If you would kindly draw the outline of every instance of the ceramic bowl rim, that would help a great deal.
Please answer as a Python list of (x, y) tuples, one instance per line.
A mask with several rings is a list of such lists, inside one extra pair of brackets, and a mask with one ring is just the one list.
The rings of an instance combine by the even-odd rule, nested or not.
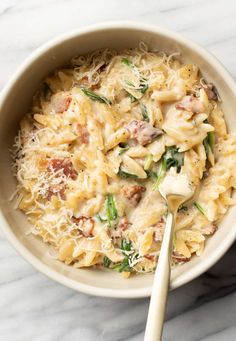
[[(30, 54), (13, 75), (5, 86), (1, 93), (1, 104), (8, 99), (8, 94), (15, 83), (29, 66), (43, 55), (48, 50), (67, 40), (84, 34), (106, 30), (125, 30), (141, 30), (146, 32), (164, 36), (184, 45), (194, 52), (199, 54), (211, 64), (224, 79), (231, 88), (236, 97), (236, 85), (233, 79), (226, 69), (222, 65), (213, 55), (197, 44), (183, 37), (179, 34), (171, 31), (164, 28), (140, 22), (132, 21), (108, 21), (110, 22), (99, 23), (80, 28), (60, 35), (39, 47), (35, 51)], [(72, 289), (88, 294), (97, 296), (119, 298), (139, 298), (151, 296), (151, 287), (146, 287), (135, 289), (108, 289), (84, 284), (66, 277), (48, 266), (42, 262), (27, 249), (19, 240), (12, 231), (10, 226), (6, 220), (2, 211), (0, 209), (0, 225), (5, 235), (9, 241), (23, 258), (29, 262), (36, 269), (50, 278)], [(232, 229), (230, 234), (227, 235), (217, 250), (213, 253), (199, 265), (194, 269), (185, 273), (178, 278), (174, 279), (172, 286), (172, 290), (189, 282), (203, 273), (218, 261), (229, 248), (234, 241), (236, 236), (236, 230)]]

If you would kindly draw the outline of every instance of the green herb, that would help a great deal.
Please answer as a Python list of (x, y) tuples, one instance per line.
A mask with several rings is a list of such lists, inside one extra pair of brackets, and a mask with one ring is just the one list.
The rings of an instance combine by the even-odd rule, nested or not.
[(166, 173), (167, 169), (167, 163), (165, 158), (163, 156), (162, 158), (161, 165), (159, 169), (159, 172), (158, 172), (156, 181), (153, 186), (152, 188), (153, 190), (157, 189), (159, 185), (163, 179)]
[(101, 102), (99, 103), (103, 103), (109, 105), (113, 104), (112, 103), (111, 100), (110, 100), (105, 97), (101, 95), (97, 94), (90, 90), (85, 88), (81, 88), (81, 89), (85, 95), (91, 98), (91, 100)]
[(129, 262), (129, 257), (127, 256), (125, 256), (122, 262), (119, 263), (113, 266), (113, 269), (118, 271), (119, 272), (128, 272), (132, 271), (132, 267), (131, 269)]
[[(118, 263), (119, 264), (114, 265), (113, 269), (114, 269), (120, 272), (128, 272), (132, 271), (132, 268), (130, 266), (131, 255), (130, 253), (132, 250), (132, 242), (130, 241), (125, 240), (127, 239), (122, 239), (121, 242), (121, 249), (123, 252), (123, 253), (125, 256), (122, 262)], [(126, 253), (126, 252), (129, 252), (128, 256)]]
[(131, 178), (136, 179), (138, 178), (137, 175), (129, 173), (125, 171), (121, 170), (121, 168), (119, 168), (119, 170), (117, 174), (120, 178), (126, 179)]
[(154, 178), (156, 180), (158, 176), (157, 173), (151, 170), (147, 170), (145, 171), (146, 173), (148, 178)]
[[(212, 132), (208, 132), (206, 137), (203, 141), (203, 143), (207, 157), (209, 153), (211, 151), (213, 153), (214, 146), (215, 140), (214, 133)], [(203, 121), (205, 122), (203, 123), (209, 123), (207, 119)]]
[(146, 105), (142, 104), (141, 105), (141, 113), (144, 121), (149, 122), (150, 122), (150, 120), (148, 114)]
[(168, 147), (166, 151), (162, 157), (161, 164), (157, 177), (156, 183), (153, 186), (153, 190), (157, 189), (159, 185), (163, 179), (165, 175), (167, 170), (168, 170), (172, 167), (176, 167), (177, 172), (179, 173), (184, 162), (184, 155), (183, 153), (179, 153), (177, 148), (173, 146), (174, 147)]
[(122, 239), (121, 242), (121, 249), (124, 251), (131, 251), (132, 247), (132, 242), (130, 241), (125, 240), (127, 239)]
[(112, 261), (106, 256), (104, 256), (103, 261), (103, 263), (104, 267), (109, 268), (112, 263)]
[(179, 173), (184, 162), (184, 154), (178, 152), (178, 147), (177, 149), (174, 145), (173, 147), (168, 147), (163, 157), (166, 161), (166, 166), (167, 170), (171, 168), (172, 167), (176, 167), (177, 172)]
[(133, 65), (132, 60), (131, 62), (128, 58), (124, 57), (125, 58), (122, 58), (121, 62), (126, 65), (132, 67), (133, 67)]
[(120, 150), (118, 154), (121, 155), (130, 148), (128, 144), (124, 143), (121, 143), (119, 144)]
[(207, 137), (203, 140), (203, 144), (205, 149), (206, 155), (208, 155), (210, 151), (213, 152), (214, 144), (214, 133), (212, 132), (208, 132)]
[(148, 81), (144, 78), (143, 77), (140, 81), (140, 86), (138, 90), (143, 94), (145, 94), (145, 93), (148, 89), (148, 84), (145, 82)]
[(129, 86), (135, 88), (135, 85), (129, 81), (128, 80), (124, 80), (125, 83)]
[(151, 166), (153, 161), (153, 157), (150, 153), (146, 158), (145, 161), (144, 168), (145, 172), (147, 169), (148, 171)]
[(107, 218), (110, 228), (111, 226), (111, 221), (113, 221), (117, 219), (118, 215), (114, 200), (112, 195), (110, 193), (107, 197), (106, 202), (106, 210)]
[(125, 89), (124, 89), (127, 94), (130, 98), (131, 102), (132, 103), (136, 102), (138, 99), (134, 96), (128, 91)]
[(121, 262), (117, 263), (113, 263), (109, 258), (105, 256), (103, 259), (103, 262), (104, 266), (117, 271), (120, 272), (129, 272), (133, 271), (132, 267), (130, 265), (131, 261), (136, 259), (138, 258), (138, 254), (134, 255), (134, 250), (132, 250), (132, 242), (128, 240), (122, 238), (120, 248), (121, 248), (123, 255), (124, 253), (124, 258)]
[(205, 212), (201, 205), (197, 202), (194, 202), (193, 204), (198, 210), (201, 214), (205, 215)]
[(146, 79), (141, 79), (140, 84), (138, 88), (135, 88), (135, 85), (128, 80), (124, 80), (125, 83), (129, 86), (135, 89), (136, 90), (140, 91), (142, 94), (146, 94), (144, 93), (146, 92), (148, 88), (148, 84), (146, 83)]
[(105, 222), (108, 220), (106, 218), (102, 218), (98, 213), (96, 216), (96, 218), (99, 219), (97, 220), (101, 222)]
[(208, 142), (211, 149), (213, 151), (215, 140), (214, 133), (212, 132), (208, 132)]

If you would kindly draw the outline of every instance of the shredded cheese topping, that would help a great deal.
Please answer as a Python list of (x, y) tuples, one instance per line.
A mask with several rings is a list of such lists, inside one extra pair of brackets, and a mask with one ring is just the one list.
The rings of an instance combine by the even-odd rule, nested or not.
[(168, 180), (174, 178), (182, 191), (182, 179), (188, 179), (189, 188), (201, 186), (194, 205), (179, 208), (174, 240), (173, 263), (189, 261), (192, 255), (201, 253), (207, 236), (215, 232), (217, 223), (233, 203), (230, 190), (236, 187), (235, 171), (236, 159), (236, 138), (227, 134), (224, 117), (219, 104), (219, 96), (214, 86), (202, 79), (197, 64), (183, 64), (177, 54), (168, 55), (162, 51), (150, 51), (143, 42), (139, 47), (118, 52), (108, 48), (74, 58), (70, 68), (59, 70), (45, 80), (34, 97), (30, 110), (22, 120), (19, 133), (15, 140), (15, 159), (13, 169), (18, 180), (16, 204), (26, 215), (32, 226), (32, 233), (40, 237), (55, 248), (58, 259), (76, 267), (100, 266), (128, 274), (132, 272), (150, 272), (156, 268), (165, 226), (166, 206), (159, 192), (159, 187), (168, 184), (169, 191), (173, 189)]

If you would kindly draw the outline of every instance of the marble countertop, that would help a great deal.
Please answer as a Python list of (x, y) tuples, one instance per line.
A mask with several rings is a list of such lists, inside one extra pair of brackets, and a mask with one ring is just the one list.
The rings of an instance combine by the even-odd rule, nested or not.
[[(0, 68), (0, 90), (19, 64), (38, 46), (60, 33), (88, 24), (115, 19), (133, 19), (165, 27), (176, 31), (204, 46), (219, 58), (236, 79), (236, 4), (234, 0), (100, 0), (0, 0)], [(6, 240), (0, 230), (0, 340), (9, 341), (66, 341), (71, 340), (96, 341), (142, 341), (143, 337), (149, 300), (145, 299), (129, 300), (121, 300), (97, 298), (78, 293), (54, 282), (35, 270), (19, 256)], [(236, 243), (221, 260), (205, 274), (188, 284), (170, 293), (163, 339), (167, 341), (226, 340), (236, 340), (236, 270), (235, 266)]]

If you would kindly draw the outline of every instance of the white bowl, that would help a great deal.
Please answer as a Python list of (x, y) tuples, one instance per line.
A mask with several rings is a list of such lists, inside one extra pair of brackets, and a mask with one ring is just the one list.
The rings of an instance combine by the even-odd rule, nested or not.
[[(118, 49), (137, 46), (140, 41), (147, 43), (149, 47), (170, 52), (180, 52), (183, 60), (198, 64), (205, 78), (215, 84), (223, 100), (222, 104), (225, 114), (227, 123), (230, 131), (236, 131), (236, 86), (232, 78), (219, 62), (204, 49), (174, 33), (160, 28), (140, 23), (126, 22), (115, 22), (111, 23), (99, 24), (67, 33), (49, 42), (37, 50), (25, 61), (12, 78), (2, 93), (0, 113), (0, 148), (1, 152), (0, 173), (0, 205), (1, 209), (0, 224), (8, 239), (21, 255), (37, 269), (51, 278), (73, 289), (94, 295), (121, 298), (145, 297), (150, 295), (153, 276), (152, 274), (134, 276), (127, 280), (117, 273), (110, 271), (105, 271), (90, 269), (76, 269), (51, 258), (47, 253), (48, 246), (36, 237), (25, 235), (29, 225), (21, 212), (15, 209), (9, 199), (15, 188), (16, 182), (11, 173), (11, 160), (9, 150), (13, 143), (13, 139), (17, 131), (20, 118), (26, 113), (32, 96), (42, 80), (55, 69), (65, 65), (73, 56), (83, 53), (89, 52), (102, 47), (113, 47)], [(217, 233), (208, 240), (203, 254), (199, 257), (194, 257), (190, 262), (173, 269), (171, 279), (171, 287), (176, 288), (190, 281), (211, 267), (227, 250), (236, 238), (236, 209), (232, 207), (224, 218)]]

